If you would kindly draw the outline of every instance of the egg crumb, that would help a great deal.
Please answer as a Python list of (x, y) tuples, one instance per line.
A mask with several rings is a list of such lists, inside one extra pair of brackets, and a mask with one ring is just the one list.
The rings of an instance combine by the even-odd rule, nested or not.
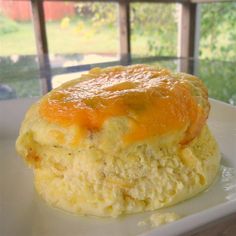
[(173, 212), (168, 212), (164, 213), (156, 213), (151, 215), (150, 218), (150, 222), (152, 227), (155, 227), (165, 224), (175, 221), (181, 218), (179, 215)]
[(143, 227), (141, 226), (146, 226), (147, 225), (147, 221), (139, 221), (138, 224), (138, 226)]

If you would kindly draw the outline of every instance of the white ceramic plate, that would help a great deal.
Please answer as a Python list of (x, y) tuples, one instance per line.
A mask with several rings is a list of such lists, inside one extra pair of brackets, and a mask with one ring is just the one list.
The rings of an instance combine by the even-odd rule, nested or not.
[(189, 232), (205, 224), (236, 212), (236, 108), (221, 102), (211, 100), (212, 107), (209, 119), (209, 124), (220, 146), (222, 157), (221, 170), (217, 180), (208, 190), (191, 199), (170, 208), (159, 211), (160, 212), (175, 212), (183, 217), (179, 220), (165, 225), (158, 228), (151, 228), (150, 225), (142, 226), (138, 226), (138, 222), (148, 219), (153, 212), (133, 215), (117, 219), (104, 219), (93, 217), (88, 217), (74, 216), (49, 207), (38, 197), (34, 190), (33, 181), (32, 170), (28, 169), (15, 152), (14, 144), (16, 139), (20, 123), (27, 108), (36, 99), (25, 99), (21, 100), (4, 101), (0, 103), (0, 235), (7, 236), (45, 236), (110, 235), (114, 236), (123, 235), (181, 235)]

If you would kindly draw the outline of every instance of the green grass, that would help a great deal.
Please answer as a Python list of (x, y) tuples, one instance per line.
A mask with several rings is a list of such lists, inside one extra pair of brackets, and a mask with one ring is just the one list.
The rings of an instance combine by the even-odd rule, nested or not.
[[(94, 31), (88, 26), (90, 25), (85, 25), (84, 29), (78, 33), (76, 30), (76, 26), (77, 25), (73, 24), (69, 27), (65, 29), (61, 29), (60, 22), (52, 22), (47, 24), (47, 32), (49, 48), (50, 53), (79, 53), (83, 54), (90, 53), (95, 53), (114, 54), (118, 53), (119, 49), (119, 39), (118, 32), (115, 28), (107, 27), (103, 27), (98, 30)], [(18, 23), (17, 27), (19, 27), (17, 31), (4, 34), (0, 34), (0, 39), (1, 43), (0, 48), (0, 56), (16, 55), (25, 55), (36, 54), (36, 50), (34, 34), (33, 28), (31, 23)], [(147, 54), (148, 49), (147, 44), (147, 37), (134, 37), (133, 42), (132, 49), (135, 54)]]
[(15, 31), (0, 35), (0, 55), (2, 56), (13, 55), (17, 54), (18, 55), (22, 55), (35, 54), (36, 50), (33, 27), (30, 23), (19, 23), (21, 24), (17, 24), (17, 31)]
[[(60, 29), (60, 23), (55, 22), (55, 23), (47, 23), (47, 29), (49, 48), (50, 52), (55, 53), (116, 53), (118, 50), (118, 38), (117, 31), (107, 28), (105, 28), (95, 33), (95, 31), (92, 35), (87, 26), (84, 31), (79, 33), (75, 31), (75, 26), (72, 26), (65, 29)], [(35, 54), (36, 50), (33, 27), (31, 23), (19, 23), (17, 31), (4, 34), (0, 35), (0, 39), (1, 43), (0, 48), (0, 55), (5, 56), (15, 54), (24, 55)]]
[[(81, 32), (76, 31), (76, 25), (74, 22), (70, 24), (71, 25), (63, 30), (60, 26), (60, 22), (51, 22), (47, 24), (47, 32), (49, 48), (50, 53), (78, 53), (85, 54), (94, 53), (111, 54), (115, 54), (119, 52), (119, 38), (118, 31), (116, 26), (112, 27), (102, 27), (95, 31), (92, 31), (89, 24), (84, 25), (84, 29), (80, 31)], [(19, 55), (29, 55), (36, 54), (36, 47), (34, 35), (34, 31), (33, 27), (31, 23), (17, 23), (17, 31), (4, 34), (0, 34), (0, 56)], [(148, 55), (148, 35), (139, 35), (135, 31), (132, 37), (132, 52), (136, 55)]]
[(78, 32), (74, 23), (69, 27), (65, 29), (61, 29), (60, 24), (56, 22), (47, 24), (47, 29), (49, 46), (50, 52), (55, 53), (104, 53), (112, 54), (117, 53), (118, 49), (118, 32), (114, 28), (104, 27), (96, 31), (92, 29), (89, 25), (85, 25), (83, 29)]
[[(47, 26), (49, 49), (51, 53), (95, 53), (93, 52), (102, 53), (115, 53), (118, 49), (118, 37), (113, 30), (105, 29), (104, 32), (99, 32), (93, 36), (85, 35), (80, 35), (74, 31), (72, 27), (62, 30), (59, 23), (48, 23)], [(36, 49), (33, 29), (31, 23), (19, 23), (18, 26), (18, 31), (5, 34), (0, 36), (1, 45), (0, 46), (0, 56), (15, 55), (23, 55), (36, 54)]]

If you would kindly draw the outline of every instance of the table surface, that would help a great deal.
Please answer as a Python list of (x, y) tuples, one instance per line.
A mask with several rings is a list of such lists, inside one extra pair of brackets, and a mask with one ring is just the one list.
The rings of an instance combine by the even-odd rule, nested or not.
[[(109, 57), (109, 62), (86, 64), (87, 60), (83, 60), (83, 56), (78, 54), (74, 55), (53, 55), (43, 58), (49, 63), (43, 68), (39, 69), (38, 62), (39, 59), (35, 56), (18, 56), (4, 57), (0, 58), (0, 100), (16, 98), (40, 96), (41, 95), (49, 90), (51, 86), (55, 87), (66, 79), (70, 79), (77, 78), (81, 72), (85, 72), (94, 67), (104, 67), (123, 64), (124, 65), (141, 63), (166, 67), (176, 72), (184, 72), (196, 75), (201, 79), (202, 79), (208, 88), (209, 93), (209, 97), (226, 102), (231, 104), (236, 105), (236, 61), (232, 62), (212, 60), (201, 60), (170, 57), (137, 57), (123, 56), (121, 60), (117, 57)], [(104, 59), (100, 55), (99, 60)], [(105, 60), (107, 57), (103, 56)]]

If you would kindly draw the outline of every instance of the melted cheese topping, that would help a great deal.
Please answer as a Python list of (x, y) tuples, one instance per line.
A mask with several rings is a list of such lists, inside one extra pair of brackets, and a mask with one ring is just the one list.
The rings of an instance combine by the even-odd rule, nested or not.
[(165, 69), (155, 69), (142, 65), (126, 67), (116, 67), (105, 69), (95, 68), (87, 75), (77, 80), (71, 81), (54, 90), (45, 97), (41, 102), (39, 111), (42, 117), (49, 121), (66, 127), (72, 125), (77, 125), (84, 130), (95, 132), (100, 130), (104, 122), (108, 119), (115, 116), (127, 116), (131, 122), (131, 128), (123, 139), (127, 142), (132, 142), (145, 139), (156, 135), (160, 135), (181, 129), (186, 129), (185, 137), (183, 138), (182, 143), (186, 143), (193, 139), (200, 131), (205, 122), (207, 116), (192, 95), (189, 86), (178, 78), (171, 76), (171, 73)]

